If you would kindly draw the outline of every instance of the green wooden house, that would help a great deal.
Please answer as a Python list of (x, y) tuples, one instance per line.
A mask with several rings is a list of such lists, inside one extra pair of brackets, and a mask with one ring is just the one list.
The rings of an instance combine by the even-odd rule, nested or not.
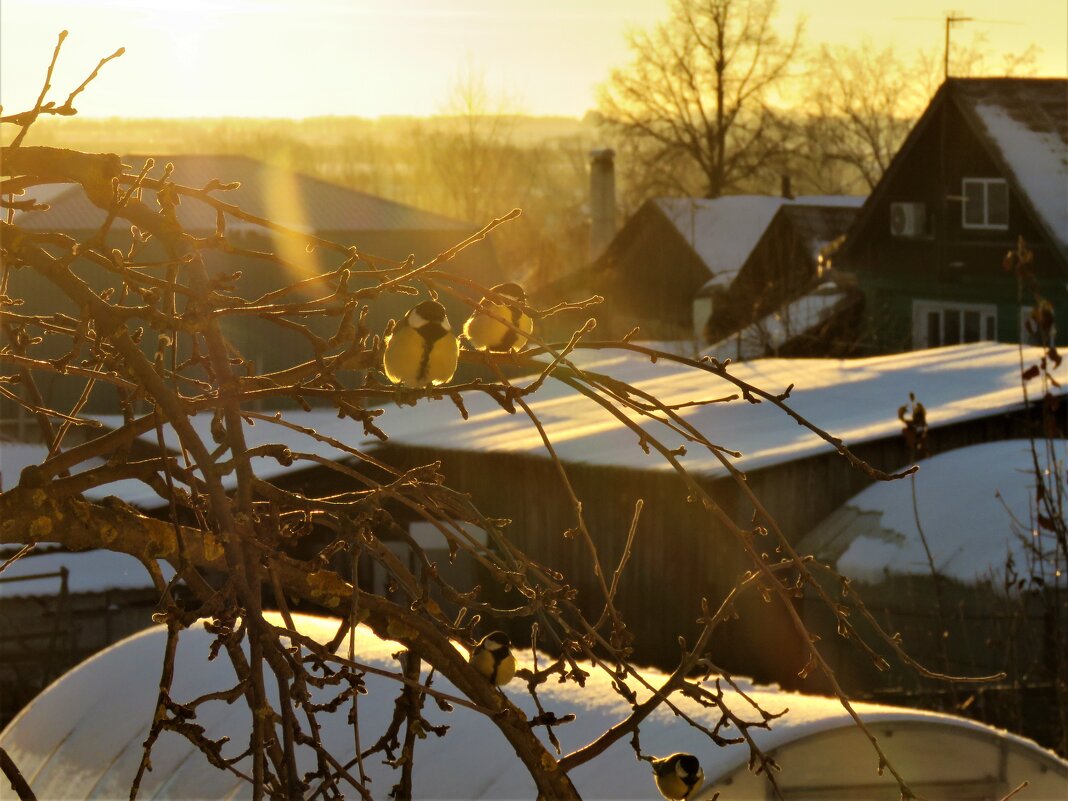
[[(1022, 235), (1034, 253), (1034, 270), (1040, 294), (1053, 305), (1058, 320), (1068, 318), (1068, 79), (951, 78), (941, 86), (861, 211), (835, 261), (835, 267), (853, 273), (865, 297), (865, 344), (873, 351), (887, 352), (986, 340), (1016, 342), (1028, 338), (1022, 327), (1035, 301), (1033, 291), (1018, 289), (1016, 276), (1002, 267), (1004, 257)], [(1060, 324), (1056, 339), (1063, 344), (1068, 325)]]

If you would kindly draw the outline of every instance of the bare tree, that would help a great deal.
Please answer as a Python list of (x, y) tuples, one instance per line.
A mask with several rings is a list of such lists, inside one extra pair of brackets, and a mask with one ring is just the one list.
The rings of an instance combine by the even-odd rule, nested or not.
[[(600, 110), (606, 123), (626, 137), (642, 141), (649, 188), (715, 197), (734, 191), (753, 181), (782, 150), (782, 135), (769, 103), (773, 91), (784, 85), (799, 49), (804, 23), (799, 20), (786, 40), (779, 37), (774, 28), (776, 0), (674, 0), (670, 19), (652, 31), (636, 31), (629, 40), (635, 58), (628, 67), (615, 70), (600, 94)], [(693, 187), (687, 175), (696, 172), (701, 186)]]
[(824, 172), (843, 164), (859, 176), (862, 190), (869, 191), (874, 188), (896, 153), (928, 97), (926, 83), (919, 80), (916, 66), (903, 61), (893, 48), (875, 52), (869, 43), (856, 48), (821, 48), (813, 63), (807, 105), (809, 112), (805, 128), (805, 138), (812, 148), (812, 156), (816, 161), (814, 172)]
[[(419, 736), (450, 736), (420, 712), (427, 697), (476, 711), (498, 729), (544, 799), (577, 799), (570, 773), (629, 736), (638, 758), (651, 763), (636, 735), (649, 714), (681, 693), (721, 719), (711, 729), (672, 704), (672, 711), (720, 746), (738, 742), (774, 785), (774, 760), (755, 745), (750, 730), (770, 727), (777, 716), (760, 708), (730, 709), (707, 651), (712, 633), (735, 614), (738, 595), (756, 591), (781, 602), (805, 647), (809, 670), (822, 670), (906, 798), (916, 796), (842, 693), (822, 652), (791, 603), (800, 586), (820, 586), (728, 457), (734, 452), (713, 442), (671, 406), (630, 384), (575, 366), (568, 358), (576, 347), (622, 350), (637, 358), (669, 361), (731, 383), (743, 398), (776, 406), (874, 479), (894, 479), (857, 459), (844, 444), (790, 409), (787, 398), (741, 381), (715, 360), (692, 360), (629, 343), (591, 341), (592, 319), (561, 344), (537, 337), (518, 355), (465, 351), (462, 356), (498, 378), (415, 390), (379, 380), (385, 334), (367, 329), (367, 308), (384, 295), (450, 294), (487, 314), (492, 302), (515, 302), (446, 270), (452, 257), (518, 215), (509, 213), (424, 264), (394, 262), (247, 213), (224, 198), (233, 185), (216, 179), (201, 187), (180, 184), (172, 168), (148, 161), (135, 173), (126, 173), (117, 156), (22, 145), (27, 131), (41, 115), (74, 114), (73, 101), (97, 71), (59, 106), (46, 100), (59, 45), (35, 107), (0, 119), (19, 130), (2, 152), (0, 323), (6, 338), (0, 360), (13, 373), (0, 376), (0, 393), (35, 414), (50, 455), (0, 496), (0, 544), (33, 547), (38, 540), (129, 553), (142, 561), (160, 591), (159, 619), (167, 626), (167, 646), (151, 727), (129, 797), (135, 799), (155, 743), (165, 731), (185, 737), (209, 764), (250, 782), (253, 797), (372, 797), (360, 760), (404, 746), (394, 796), (411, 798), (412, 745)], [(693, 599), (701, 630), (664, 683), (653, 687), (632, 663), (630, 634), (615, 602), (628, 551), (615, 569), (602, 564), (567, 474), (528, 399), (548, 381), (560, 381), (634, 435), (635, 446), (657, 454), (741, 553), (748, 568), (723, 599)], [(598, 595), (596, 620), (584, 615), (568, 577), (528, 557), (458, 488), (445, 484), (438, 462), (403, 470), (302, 424), (299, 412), (274, 415), (254, 411), (258, 403), (280, 399), (328, 406), (366, 436), (388, 437), (375, 423), (386, 401), (454, 404), (464, 417), (469, 392), (483, 393), (536, 429), (573, 503), (575, 525), (559, 535), (576, 539), (589, 555)], [(549, 711), (530, 719), (464, 658), (479, 622), (530, 626), (530, 640), (550, 655), (545, 668), (522, 674), (537, 704), (537, 686), (551, 675), (580, 685), (590, 670), (604, 671), (632, 712), (579, 749), (561, 755), (552, 730), (569, 718)], [(355, 717), (366, 666), (336, 648), (358, 622), (403, 645), (394, 679), (402, 714), (375, 740), (354, 724), (354, 759), (346, 764), (318, 738), (320, 717), (345, 704)], [(238, 274), (210, 274), (203, 256), (214, 251), (238, 255), (249, 264), (286, 264), (284, 256), (245, 249), (226, 232), (235, 219), (337, 257), (336, 268), (247, 298)], [(238, 679), (233, 687), (199, 688), (195, 699), (173, 697), (177, 638), (199, 618), (207, 618)], [(76, 184), (105, 217), (98, 232), (80, 242), (56, 228), (22, 227), (20, 214), (48, 211), (32, 197), (37, 186), (54, 183)], [(306, 342), (306, 358), (267, 374), (227, 343), (219, 322), (251, 317), (273, 326), (276, 336)], [(681, 451), (662, 442), (665, 431), (719, 460), (757, 510), (751, 525), (738, 524), (678, 460)], [(451, 584), (407, 531), (401, 513), (426, 522), (481, 568), (482, 585)], [(149, 487), (167, 504), (167, 515), (153, 519), (124, 504), (86, 501), (85, 491), (131, 478)], [(245, 704), (251, 713), (246, 746), (207, 739), (196, 715), (222, 702)], [(255, 466), (263, 461), (319, 466), (345, 485), (343, 492), (298, 493)], [(879, 629), (870, 643), (853, 626), (850, 602), (819, 596), (842, 633), (876, 661), (906, 656), (894, 636)], [(35, 273), (80, 310), (75, 315), (24, 308), (8, 280), (15, 270)], [(102, 387), (118, 394), (126, 423), (81, 443), (67, 436), (74, 427), (94, 426), (83, 414), (87, 398)], [(249, 448), (247, 429), (252, 424), (282, 427), (346, 456), (348, 463), (272, 443)], [(312, 642), (293, 625), (288, 598), (340, 618), (332, 644)], [(37, 389), (38, 379), (59, 374), (84, 383), (84, 391), (68, 409), (49, 405)], [(349, 567), (369, 559), (397, 590), (391, 599), (367, 590), (331, 557), (340, 554)], [(198, 239), (182, 229), (177, 203), (200, 204), (217, 217), (215, 235)], [(179, 603), (157, 560), (167, 559), (192, 597)], [(536, 319), (587, 309), (595, 300), (525, 311)], [(441, 693), (417, 667), (423, 663), (450, 682), (457, 694)], [(0, 766), (25, 799), (33, 794), (2, 753)], [(389, 537), (402, 537), (415, 557), (414, 568), (389, 548)], [(315, 530), (327, 543), (310, 557), (295, 551)], [(129, 445), (150, 434), (159, 448), (132, 457)], [(509, 382), (499, 367), (526, 366), (530, 377)], [(197, 411), (211, 416), (210, 436), (190, 422)], [(176, 433), (181, 448), (164, 448), (164, 427)], [(263, 613), (266, 598), (280, 611), (282, 623)], [(489, 545), (470, 537), (467, 525), (486, 531)], [(439, 598), (465, 611), (448, 615)]]
[[(807, 161), (806, 178), (817, 191), (867, 192), (874, 189), (916, 121), (941, 84), (943, 67), (939, 54), (918, 52), (905, 57), (892, 47), (879, 50), (869, 40), (856, 47), (822, 46), (810, 61), (803, 113), (798, 122), (802, 131), (798, 148), (804, 157), (794, 163)], [(1035, 71), (1036, 50), (1033, 45), (1020, 54), (1003, 54), (1000, 67), (993, 66), (988, 41), (979, 35), (952, 52), (951, 76), (960, 77), (988, 75), (1028, 75)]]
[(490, 209), (499, 207), (500, 192), (506, 186), (510, 187), (510, 163), (513, 159), (512, 136), (514, 125), (512, 103), (503, 95), (495, 97), (486, 83), (485, 74), (469, 61), (457, 75), (451, 86), (433, 134), (418, 136), (441, 186), (455, 204), (455, 215), (469, 222), (490, 216)]

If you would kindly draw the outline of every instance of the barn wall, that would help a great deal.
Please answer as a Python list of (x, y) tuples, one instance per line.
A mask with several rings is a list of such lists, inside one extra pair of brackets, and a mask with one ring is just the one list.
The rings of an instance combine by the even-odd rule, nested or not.
[[(677, 635), (694, 636), (701, 597), (717, 607), (737, 579), (749, 566), (732, 535), (697, 504), (689, 503), (681, 481), (674, 473), (571, 464), (565, 469), (581, 501), (604, 568), (610, 574), (620, 558), (637, 498), (645, 501), (632, 556), (622, 581), (618, 605), (636, 637), (637, 662), (670, 668), (678, 654)], [(545, 458), (511, 454), (446, 451), (388, 444), (376, 452), (384, 461), (405, 468), (440, 460), (447, 485), (471, 494), (476, 505), (486, 516), (512, 519), (505, 535), (529, 556), (562, 572), (579, 593), (579, 602), (594, 619), (601, 613), (600, 591), (582, 540), (562, 536), (575, 525), (574, 512), (554, 466)], [(870, 483), (870, 479), (833, 452), (748, 473), (748, 485), (778, 522), (789, 542), (797, 542), (825, 517)], [(798, 671), (804, 663), (801, 644), (783, 607), (765, 603), (755, 593), (739, 601), (740, 620), (724, 626), (712, 647), (713, 658), (726, 669), (795, 687)], [(1021, 435), (1027, 425), (1024, 415), (1005, 415), (939, 428), (929, 434), (932, 452)], [(700, 480), (723, 510), (745, 529), (752, 526), (753, 508), (730, 478)], [(856, 446), (856, 455), (881, 469), (892, 470), (908, 463), (908, 452), (900, 436)], [(756, 545), (771, 553), (774, 541), (757, 539)]]

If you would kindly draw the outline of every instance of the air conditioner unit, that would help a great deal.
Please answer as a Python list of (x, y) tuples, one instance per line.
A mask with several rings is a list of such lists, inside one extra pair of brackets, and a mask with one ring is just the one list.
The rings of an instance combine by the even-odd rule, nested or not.
[(890, 225), (892, 236), (902, 238), (915, 238), (924, 236), (926, 232), (926, 207), (924, 203), (916, 202), (895, 202), (890, 204), (891, 213)]

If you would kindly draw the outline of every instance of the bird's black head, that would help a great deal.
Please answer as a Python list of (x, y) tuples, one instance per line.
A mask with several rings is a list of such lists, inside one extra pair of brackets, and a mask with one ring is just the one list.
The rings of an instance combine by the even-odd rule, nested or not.
[(692, 754), (681, 754), (678, 759), (677, 766), (681, 775), (687, 777), (695, 777), (700, 770), (700, 764), (698, 759)]
[(512, 282), (507, 282), (493, 286), (492, 291), (509, 298), (522, 302), (526, 302), (526, 295), (524, 290), (519, 284)]
[(494, 631), (486, 636), (483, 641), (483, 646), (491, 650), (500, 650), (510, 648), (511, 644), (510, 639), (507, 634), (501, 631)]
[(419, 303), (407, 313), (408, 324), (417, 329), (429, 323), (435, 323), (446, 330), (450, 328), (445, 309), (441, 304), (435, 301), (430, 300)]

